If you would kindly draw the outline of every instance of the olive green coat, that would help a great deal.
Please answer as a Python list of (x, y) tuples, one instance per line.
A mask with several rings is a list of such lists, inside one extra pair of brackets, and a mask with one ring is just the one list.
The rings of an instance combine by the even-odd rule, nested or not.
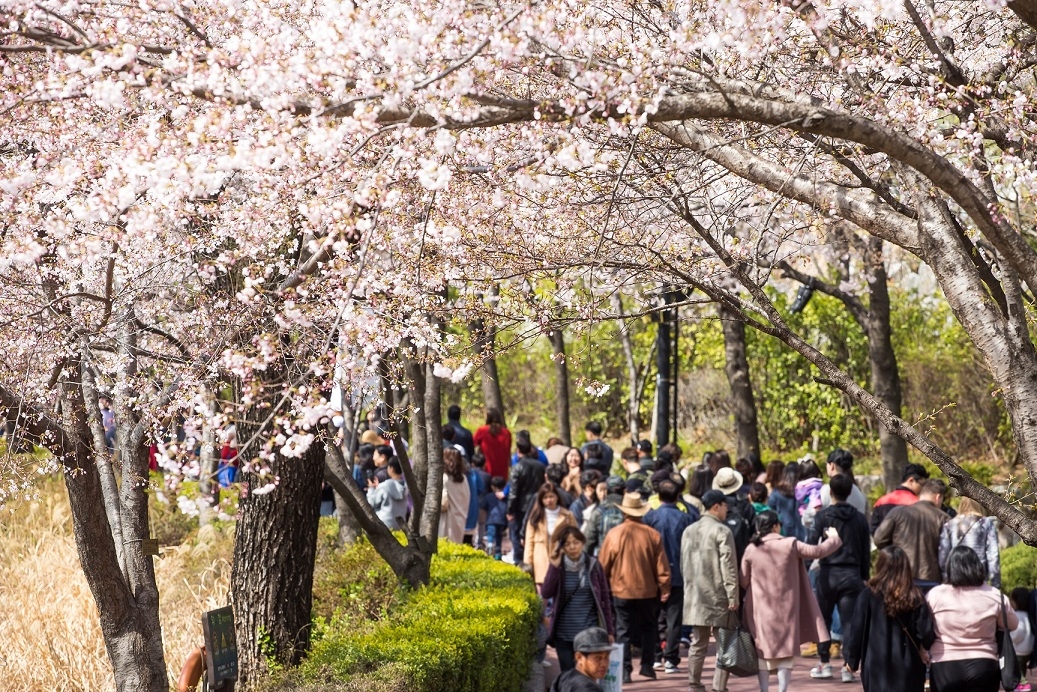
[(701, 519), (684, 530), (681, 543), (681, 570), (684, 581), (684, 601), (683, 624), (694, 626), (721, 626), (730, 622), (729, 605), (738, 605), (738, 573), (734, 537), (727, 526), (707, 512)]

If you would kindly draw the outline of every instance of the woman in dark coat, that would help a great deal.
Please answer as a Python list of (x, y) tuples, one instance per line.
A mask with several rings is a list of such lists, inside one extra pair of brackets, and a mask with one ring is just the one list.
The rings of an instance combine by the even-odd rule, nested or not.
[(574, 649), (574, 639), (576, 634), (591, 626), (602, 627), (609, 634), (611, 642), (615, 635), (610, 591), (604, 571), (596, 559), (584, 552), (586, 540), (582, 532), (574, 525), (564, 525), (557, 528), (553, 537), (555, 548), (542, 587), (542, 597), (553, 602), (548, 627), (548, 640), (556, 650), (562, 672), (570, 670), (575, 666)]
[(864, 690), (879, 692), (924, 692), (928, 651), (935, 639), (932, 614), (924, 598), (913, 582), (909, 560), (904, 551), (894, 545), (880, 550), (874, 575), (857, 599), (852, 623), (844, 632), (844, 654), (846, 668), (850, 671), (860, 670)]

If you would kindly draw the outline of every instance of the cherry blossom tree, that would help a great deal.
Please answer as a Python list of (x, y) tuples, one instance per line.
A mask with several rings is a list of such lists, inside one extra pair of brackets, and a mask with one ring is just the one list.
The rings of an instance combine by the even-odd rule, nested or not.
[[(974, 480), (876, 391), (868, 392), (785, 323), (763, 290), (782, 261), (794, 267), (841, 224), (925, 261), (1000, 387), (1020, 457), (1031, 479), (1037, 476), (1037, 352), (1027, 330), (1037, 269), (1032, 240), (1034, 82), (1030, 72), (1037, 40), (1037, 8), (1031, 0), (927, 3), (852, 0), (712, 3), (665, 0), (648, 3), (272, 3), (126, 3), (1, 0), (0, 50), (0, 231), (4, 342), (13, 345), (0, 366), (0, 402), (64, 464), (80, 553), (101, 617), (120, 689), (156, 688), (165, 677), (147, 558), (132, 543), (147, 535), (141, 451), (174, 413), (197, 419), (214, 384), (233, 381), (250, 443), (244, 453), (250, 494), (290, 486), (286, 475), (319, 466), (311, 448), (333, 437), (327, 394), (334, 384), (359, 391), (385, 353), (397, 353), (410, 383), (412, 414), (427, 409), (414, 486), (425, 498), (438, 496), (436, 365), (459, 358), (443, 322), (528, 318), (547, 333), (566, 321), (609, 319), (612, 293), (647, 286), (676, 286), (788, 344), (886, 427), (937, 463), (961, 492), (977, 499), (1034, 545), (1037, 527), (1025, 514)], [(409, 561), (420, 582), (438, 515), (427, 502), (405, 547), (374, 524), (348, 482), (336, 486), (385, 555)], [(111, 465), (97, 438), (97, 381), (113, 386), (123, 435), (121, 503), (114, 505)], [(254, 559), (275, 560), (275, 547), (259, 539)], [(261, 622), (250, 621), (240, 640), (254, 644)]]

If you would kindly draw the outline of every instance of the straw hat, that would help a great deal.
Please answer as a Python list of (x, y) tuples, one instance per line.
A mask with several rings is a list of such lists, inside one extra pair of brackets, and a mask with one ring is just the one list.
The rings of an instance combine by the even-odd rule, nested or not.
[(384, 439), (373, 430), (365, 430), (361, 436), (361, 442), (365, 444), (379, 445), (384, 444)]
[(629, 492), (624, 495), (622, 503), (619, 507), (620, 511), (630, 516), (641, 517), (645, 515), (650, 509), (650, 508), (644, 501), (640, 493), (634, 492)]
[(712, 488), (723, 492), (727, 495), (733, 494), (741, 488), (743, 484), (743, 476), (735, 470), (729, 467), (723, 467), (718, 470), (712, 484)]

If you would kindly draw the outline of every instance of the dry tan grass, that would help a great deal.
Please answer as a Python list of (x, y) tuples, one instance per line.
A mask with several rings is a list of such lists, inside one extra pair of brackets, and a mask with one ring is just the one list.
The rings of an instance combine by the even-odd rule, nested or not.
[[(12, 690), (63, 690), (96, 692), (115, 688), (101, 633), (96, 607), (83, 576), (71, 532), (70, 510), (60, 478), (41, 484), (38, 499), (12, 504), (0, 517), (0, 688)], [(156, 576), (161, 598), (161, 616), (171, 687), (187, 654), (201, 642), (201, 612), (228, 604), (231, 546), (230, 530), (217, 531), (207, 527), (177, 547), (163, 548), (161, 558), (156, 560)]]

